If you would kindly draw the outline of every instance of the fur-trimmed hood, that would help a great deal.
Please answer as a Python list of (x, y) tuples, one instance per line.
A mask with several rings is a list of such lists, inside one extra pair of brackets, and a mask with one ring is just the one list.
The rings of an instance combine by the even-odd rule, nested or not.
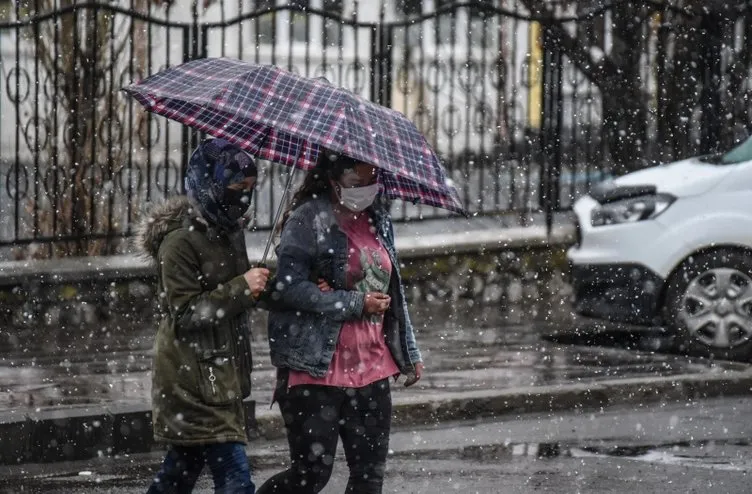
[(134, 244), (139, 254), (152, 260), (156, 260), (161, 243), (168, 233), (184, 225), (187, 220), (198, 217), (197, 211), (186, 196), (175, 196), (153, 206), (151, 210), (147, 213), (137, 227)]

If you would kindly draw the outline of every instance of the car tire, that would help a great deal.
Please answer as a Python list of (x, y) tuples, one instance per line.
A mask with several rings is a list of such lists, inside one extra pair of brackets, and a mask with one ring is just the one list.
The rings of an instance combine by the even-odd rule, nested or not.
[(666, 322), (679, 351), (695, 355), (709, 356), (717, 359), (748, 360), (752, 357), (752, 253), (734, 249), (718, 249), (693, 256), (686, 260), (669, 279), (666, 295)]

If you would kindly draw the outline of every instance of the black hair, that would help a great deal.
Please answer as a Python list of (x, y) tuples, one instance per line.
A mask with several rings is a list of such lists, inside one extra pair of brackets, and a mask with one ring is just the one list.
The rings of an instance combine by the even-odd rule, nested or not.
[(360, 161), (345, 155), (341, 155), (325, 149), (322, 149), (319, 153), (318, 159), (315, 167), (308, 171), (302, 183), (294, 193), (289, 206), (285, 212), (281, 221), (278, 227), (278, 232), (280, 232), (292, 212), (298, 207), (314, 198), (324, 196), (329, 196), (332, 192), (331, 180), (337, 182), (346, 170), (354, 168)]

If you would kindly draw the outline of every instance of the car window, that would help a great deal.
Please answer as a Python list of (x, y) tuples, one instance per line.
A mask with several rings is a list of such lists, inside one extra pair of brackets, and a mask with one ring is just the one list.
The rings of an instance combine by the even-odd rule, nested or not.
[(726, 164), (734, 164), (752, 160), (752, 135), (739, 145), (723, 155), (721, 158), (721, 163)]

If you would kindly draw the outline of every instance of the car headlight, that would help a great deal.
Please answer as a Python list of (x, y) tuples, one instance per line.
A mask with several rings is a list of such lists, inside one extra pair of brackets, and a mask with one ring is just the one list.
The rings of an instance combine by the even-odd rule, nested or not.
[(626, 223), (631, 223), (654, 218), (662, 213), (674, 202), (676, 198), (669, 194), (655, 194), (636, 197), (603, 204), (593, 210), (591, 217), (591, 223), (593, 227)]

